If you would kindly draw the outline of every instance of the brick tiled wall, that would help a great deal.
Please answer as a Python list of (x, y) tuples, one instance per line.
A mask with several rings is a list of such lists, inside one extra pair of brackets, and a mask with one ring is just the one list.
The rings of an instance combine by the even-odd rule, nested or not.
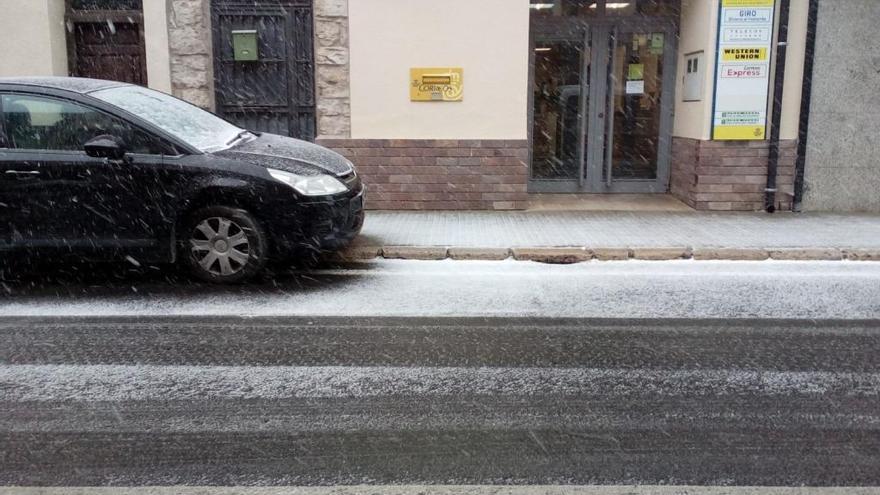
[[(731, 211), (763, 211), (764, 191), (766, 186), (769, 149), (769, 141), (744, 142), (732, 141), (705, 141), (686, 138), (674, 137), (673, 144), (670, 192), (696, 210)], [(796, 156), (796, 140), (781, 141), (778, 175), (777, 209), (781, 211), (791, 210)]]
[(318, 144), (331, 148), (349, 158), (356, 166), (368, 189), (367, 207), (371, 209), (412, 210), (460, 210), (469, 209), (502, 210), (526, 209), (527, 205), (528, 144), (527, 140), (392, 140), (360, 139), (319, 139)]

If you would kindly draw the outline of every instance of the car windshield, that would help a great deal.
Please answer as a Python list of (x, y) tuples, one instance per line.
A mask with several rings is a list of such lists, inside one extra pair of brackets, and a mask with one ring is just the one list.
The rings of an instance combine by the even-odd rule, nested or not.
[(138, 86), (121, 86), (92, 92), (91, 95), (138, 116), (204, 152), (211, 152), (226, 148), (244, 131), (216, 116), (193, 105), (163, 93)]

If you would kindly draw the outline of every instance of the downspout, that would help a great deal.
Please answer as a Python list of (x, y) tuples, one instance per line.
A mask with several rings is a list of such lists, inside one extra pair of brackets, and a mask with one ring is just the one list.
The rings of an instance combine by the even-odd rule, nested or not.
[(809, 5), (805, 52), (804, 73), (800, 111), (797, 156), (796, 162), (793, 207), (794, 211), (800, 211), (804, 192), (804, 183), (811, 105), (812, 81), (813, 76), (817, 26), (819, 5), (819, 0), (810, 0)]
[(771, 130), (768, 163), (767, 184), (765, 190), (764, 208), (769, 214), (776, 211), (776, 200), (779, 154), (780, 128), (781, 124), (784, 89), (784, 84), (789, 20), (790, 0), (780, 0), (780, 9), (779, 33), (777, 41), (775, 76), (774, 87), (774, 98), (771, 121)]

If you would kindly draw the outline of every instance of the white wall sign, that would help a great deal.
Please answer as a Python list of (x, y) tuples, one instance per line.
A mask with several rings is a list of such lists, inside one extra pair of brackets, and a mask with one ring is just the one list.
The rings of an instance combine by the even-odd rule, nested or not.
[(762, 140), (766, 138), (768, 96), (775, 0), (721, 0), (718, 48), (715, 70), (716, 74), (712, 135), (714, 140)]

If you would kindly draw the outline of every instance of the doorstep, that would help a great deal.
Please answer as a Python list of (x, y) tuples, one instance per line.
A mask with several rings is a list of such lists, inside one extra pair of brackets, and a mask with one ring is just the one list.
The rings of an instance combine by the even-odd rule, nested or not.
[(338, 257), (345, 260), (360, 260), (373, 258), (435, 260), (451, 258), (458, 260), (489, 260), (512, 259), (562, 263), (569, 263), (592, 260), (663, 260), (686, 259), (709, 260), (839, 260), (880, 261), (880, 215), (846, 214), (786, 214), (656, 211), (515, 211), (503, 212), (481, 211), (369, 211), (360, 237)]
[(528, 198), (528, 211), (614, 211), (637, 212), (693, 212), (697, 211), (670, 194), (563, 194), (529, 193)]

